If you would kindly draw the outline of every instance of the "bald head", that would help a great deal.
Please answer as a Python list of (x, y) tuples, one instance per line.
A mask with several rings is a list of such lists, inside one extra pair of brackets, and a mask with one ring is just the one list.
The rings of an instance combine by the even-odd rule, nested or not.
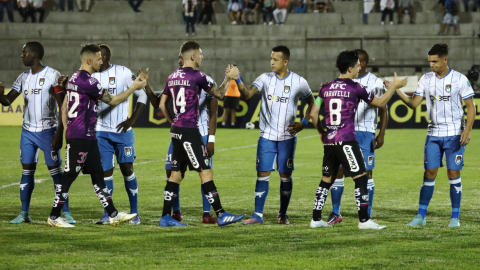
[(359, 59), (360, 63), (365, 62), (365, 67), (368, 64), (369, 60), (369, 56), (367, 52), (365, 50), (361, 49), (356, 49), (358, 50), (354, 50), (357, 52)]

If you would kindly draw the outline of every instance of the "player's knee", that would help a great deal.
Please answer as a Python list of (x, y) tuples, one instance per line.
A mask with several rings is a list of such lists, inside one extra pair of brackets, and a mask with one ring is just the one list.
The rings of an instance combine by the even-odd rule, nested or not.
[(424, 176), (425, 179), (434, 179), (436, 178), (438, 169), (425, 169)]
[(113, 175), (114, 168), (111, 169), (106, 171), (104, 171), (104, 178), (112, 177)]
[(170, 170), (166, 170), (166, 173), (167, 179), (170, 178), (172, 171)]
[(332, 177), (330, 176), (322, 176), (322, 181), (328, 183), (332, 183)]
[(449, 179), (454, 179), (460, 177), (460, 170), (448, 170), (447, 168), (447, 175)]
[[(365, 173), (363, 173), (359, 175), (353, 176), (352, 178), (353, 180), (360, 179), (360, 178), (365, 176), (367, 175), (366, 171)], [(366, 177), (365, 177), (365, 179), (369, 179)]]
[(36, 170), (36, 163), (32, 163), (30, 164), (22, 164), (23, 170)]
[(373, 172), (374, 171), (371, 170), (367, 171), (367, 175), (368, 179), (372, 179), (373, 177)]
[(272, 171), (266, 171), (264, 172), (257, 172), (257, 177), (266, 177), (270, 176), (271, 172)]
[(203, 170), (199, 173), (202, 183), (203, 183), (213, 180), (213, 171), (209, 169), (205, 170)]
[(121, 163), (120, 165), (120, 169), (122, 173), (123, 176), (129, 176), (133, 174), (134, 172), (133, 167), (133, 163)]
[(283, 179), (291, 179), (289, 180), (290, 182), (292, 178), (291, 177), (292, 174), (290, 173), (279, 173), (280, 177), (282, 180), (283, 182)]
[(169, 176), (169, 181), (172, 182), (179, 184), (182, 180), (182, 176), (181, 172), (177, 171), (172, 171), (170, 178)]

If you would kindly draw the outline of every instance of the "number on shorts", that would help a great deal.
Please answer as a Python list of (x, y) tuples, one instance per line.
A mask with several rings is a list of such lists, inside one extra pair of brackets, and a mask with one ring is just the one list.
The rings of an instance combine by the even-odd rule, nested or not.
[[(329, 104), (330, 112), (330, 124), (333, 125), (340, 125), (341, 121), (341, 116), (342, 100), (340, 99), (331, 99)], [(334, 110), (333, 108), (333, 104), (336, 104), (336, 108)], [(334, 121), (334, 117), (333, 117), (334, 115), (336, 119)]]
[(175, 96), (173, 88), (170, 89), (171, 92), (173, 97), (172, 102), (173, 100), (173, 105), (174, 113), (177, 114), (178, 112), (176, 108), (176, 106), (179, 106), (180, 108), (180, 113), (184, 113), (185, 111), (186, 102), (185, 99), (185, 88), (183, 87), (182, 86), (179, 90), (177, 97), (175, 99)]
[(73, 98), (74, 100), (74, 102), (70, 109), (68, 111), (68, 117), (71, 118), (76, 118), (78, 114), (76, 111), (75, 113), (75, 111), (79, 104), (80, 98), (79, 94), (75, 92), (70, 91), (69, 93), (68, 91), (68, 101), (71, 102)]

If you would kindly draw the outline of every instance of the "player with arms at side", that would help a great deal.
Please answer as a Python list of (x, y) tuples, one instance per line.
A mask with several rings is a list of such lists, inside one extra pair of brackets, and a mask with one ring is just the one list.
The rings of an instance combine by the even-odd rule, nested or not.
[[(243, 222), (244, 225), (257, 224), (264, 224), (263, 216), (264, 208), (269, 189), (269, 180), (271, 172), (275, 170), (274, 165), (275, 159), (280, 177), (280, 207), (278, 217), (278, 224), (289, 224), (287, 213), (293, 186), (292, 175), (294, 168), (294, 160), (297, 137), (296, 136), (308, 123), (310, 111), (314, 101), (312, 92), (306, 80), (297, 74), (288, 70), (290, 51), (286, 46), (277, 46), (272, 49), (270, 64), (272, 72), (261, 74), (248, 89), (241, 80), (237, 81), (239, 91), (244, 98), (248, 99), (258, 92), (262, 93), (262, 101), (260, 115), (260, 135), (257, 148), (257, 178), (255, 190), (255, 210), (251, 217)], [(305, 99), (308, 105), (304, 119), (300, 122), (295, 122), (299, 98)]]
[(63, 84), (66, 89), (67, 97), (62, 106), (62, 120), (66, 130), (66, 152), (64, 173), (60, 184), (56, 184), (56, 191), (53, 206), (47, 224), (54, 227), (75, 227), (60, 217), (61, 209), (67, 198), (69, 189), (81, 170), (86, 174), (90, 174), (95, 193), (109, 215), (110, 224), (114, 226), (137, 217), (136, 213), (130, 214), (119, 212), (115, 208), (111, 197), (105, 184), (101, 159), (95, 131), (97, 119), (97, 113), (98, 99), (112, 106), (116, 106), (125, 100), (135, 91), (145, 87), (147, 81), (135, 80), (129, 89), (115, 96), (104, 90), (98, 80), (90, 76), (95, 72), (98, 72), (103, 62), (99, 46), (92, 44), (83, 46), (80, 54), (82, 64), (79, 71), (75, 72), (70, 80), (66, 79)]
[[(134, 110), (130, 118), (128, 118), (130, 104), (128, 98), (117, 106), (112, 107), (105, 103), (100, 102), (96, 130), (96, 136), (98, 141), (104, 173), (104, 180), (111, 196), (113, 196), (114, 186), (113, 182), (114, 160), (115, 155), (124, 179), (125, 187), (130, 203), (130, 213), (135, 213), (138, 215), (129, 223), (133, 225), (140, 224), (140, 218), (138, 214), (138, 187), (137, 178), (134, 172), (133, 163), (136, 158), (136, 154), (134, 146), (135, 136), (132, 127), (144, 108), (147, 101), (147, 97), (144, 91), (135, 91), (134, 94), (137, 98), (137, 102)], [(97, 79), (101, 84), (103, 89), (114, 95), (119, 94), (129, 89), (136, 78), (131, 70), (123, 66), (110, 64), (111, 54), (110, 48), (105, 44), (99, 44), (101, 51), (103, 65), (102, 63), (99, 72), (92, 73), (92, 77)], [(96, 224), (110, 224), (108, 215), (105, 211), (105, 213)]]
[[(355, 129), (356, 137), (361, 149), (364, 158), (366, 162), (367, 175), (368, 179), (368, 186), (369, 200), (368, 213), (371, 217), (371, 211), (373, 203), (374, 189), (373, 171), (375, 164), (375, 157), (374, 150), (382, 147), (384, 143), (384, 138), (388, 120), (388, 111), (386, 106), (381, 108), (374, 107), (360, 100), (355, 116)], [(364, 86), (368, 93), (373, 92), (376, 97), (380, 98), (385, 92), (383, 81), (378, 78), (373, 74), (365, 70), (369, 61), (369, 55), (365, 50), (357, 49), (360, 65), (360, 70), (357, 78), (352, 80)], [(327, 222), (330, 225), (341, 222), (342, 218), (340, 211), (341, 199), (344, 189), (344, 182), (343, 167), (340, 166), (336, 179), (331, 188), (332, 206), (333, 208)], [(378, 109), (380, 110), (380, 120), (381, 124), (379, 133), (375, 138), (378, 118)]]
[[(202, 91), (199, 100), (199, 108), (200, 116), (197, 124), (204, 143), (207, 149), (207, 155), (210, 160), (210, 169), (212, 169), (216, 128), (217, 122), (217, 114), (218, 100), (204, 91)], [(202, 223), (211, 224), (216, 224), (216, 219), (210, 214), (211, 206), (206, 196), (204, 195), (203, 188), (201, 188), (203, 211)], [(180, 202), (179, 189), (177, 192), (177, 197), (173, 198), (172, 205), (173, 213), (172, 218), (180, 222), (184, 219), (181, 213)], [(153, 107), (155, 108), (159, 108), (160, 102), (160, 96), (155, 95), (147, 79), (146, 92)], [(172, 141), (170, 143), (167, 154), (165, 166), (167, 182), (171, 175), (171, 161), (173, 146)], [(183, 68), (184, 62), (182, 56), (179, 53), (179, 68)], [(182, 180), (184, 177), (185, 171), (182, 171)], [(140, 77), (142, 75), (141, 70), (139, 70)], [(168, 113), (173, 114), (170, 109)]]
[[(239, 77), (238, 69), (228, 67), (224, 81), (218, 88), (215, 82), (197, 69), (201, 64), (203, 57), (199, 43), (189, 41), (182, 44), (180, 51), (185, 64), (169, 76), (160, 101), (160, 107), (165, 116), (172, 124), (171, 133), (173, 147), (171, 159), (171, 175), (166, 185), (164, 193), (164, 206), (159, 225), (163, 227), (174, 226), (187, 226), (171, 218), (172, 199), (176, 197), (182, 177), (182, 173), (188, 166), (199, 173), (201, 179), (203, 192), (208, 199), (217, 216), (218, 226), (224, 226), (241, 220), (245, 215), (234, 215), (226, 212), (223, 208), (215, 185), (213, 181), (213, 173), (211, 169), (207, 151), (198, 128), (199, 108), (199, 100), (200, 92), (204, 91), (219, 99), (223, 98), (231, 78), (235, 79)], [(169, 114), (167, 104), (172, 99), (174, 115)]]
[[(58, 86), (59, 71), (43, 65), (44, 47), (38, 42), (28, 42), (23, 48), (21, 57), (24, 65), (30, 67), (29, 71), (22, 73), (15, 82), (10, 92), (4, 96), (4, 88), (0, 83), (0, 103), (4, 106), (10, 106), (19, 95), (23, 94), (25, 105), (20, 144), (20, 160), (23, 168), (20, 186), (20, 196), (22, 204), (22, 211), (18, 217), (11, 221), (11, 224), (30, 223), (29, 211), (31, 196), (35, 185), (34, 176), (40, 150), (44, 151), (45, 163), (53, 179), (54, 185), (60, 183), (62, 177), (60, 148), (62, 147), (64, 127), (57, 114), (57, 108), (62, 106), (65, 94)], [(71, 216), (67, 199), (63, 207), (63, 213), (68, 223), (74, 224), (75, 220)]]
[[(370, 105), (381, 108), (385, 106), (392, 96), (395, 90), (406, 85), (408, 79), (399, 80), (394, 74), (394, 80), (390, 88), (381, 98), (375, 97), (374, 92), (368, 92), (363, 85), (353, 81), (358, 75), (360, 68), (360, 62), (356, 51), (343, 51), (337, 57), (336, 66), (341, 74), (339, 78), (325, 84), (320, 90), (316, 103), (313, 107), (311, 113), (312, 120), (320, 134), (324, 147), (324, 153), (322, 169), (322, 179), (317, 189), (313, 210), (313, 217), (309, 227), (315, 228), (320, 227), (332, 227), (322, 220), (321, 215), (329, 190), (332, 185), (332, 177), (337, 175), (340, 163), (343, 167), (346, 177), (352, 177), (355, 183), (355, 190), (354, 194), (360, 221), (358, 229), (383, 229), (387, 227), (376, 224), (370, 217), (368, 213), (368, 194), (367, 187), (368, 179), (364, 159), (356, 137), (354, 123), (355, 115), (360, 99)], [(325, 107), (325, 120), (328, 131), (324, 131), (317, 115), (323, 103)]]
[[(418, 84), (413, 97), (406, 96), (401, 90), (396, 92), (409, 108), (415, 109), (426, 99), (429, 122), (424, 150), (424, 178), (420, 193), (418, 215), (407, 225), (412, 226), (426, 225), (426, 212), (434, 191), (435, 181), (439, 167), (443, 167), (443, 157), (446, 156), (447, 174), (450, 184), (450, 194), (452, 213), (449, 227), (455, 227), (460, 226), (459, 217), (462, 192), (461, 173), (464, 163), (464, 153), (467, 145), (470, 141), (470, 136), (475, 117), (474, 92), (467, 78), (462, 74), (448, 67), (448, 53), (449, 49), (447, 44), (436, 44), (428, 51), (428, 59), (432, 71), (423, 75)], [(462, 100), (467, 109), (467, 120), (465, 124)]]

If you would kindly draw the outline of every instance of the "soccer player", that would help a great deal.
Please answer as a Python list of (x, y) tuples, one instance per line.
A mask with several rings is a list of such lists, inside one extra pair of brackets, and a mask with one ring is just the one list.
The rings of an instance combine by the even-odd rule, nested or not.
[[(450, 195), (452, 211), (449, 227), (460, 227), (459, 217), (462, 191), (461, 177), (460, 172), (464, 164), (464, 154), (466, 146), (470, 140), (470, 136), (475, 116), (474, 92), (467, 78), (462, 74), (448, 67), (448, 53), (449, 49), (447, 44), (436, 44), (428, 51), (428, 58), (432, 72), (424, 74), (417, 85), (416, 91), (412, 97), (407, 96), (401, 91), (396, 92), (408, 107), (413, 109), (419, 106), (423, 100), (426, 100), (429, 121), (424, 150), (424, 169), (423, 184), (421, 188), (418, 215), (407, 225), (412, 226), (426, 225), (426, 212), (434, 191), (435, 181), (439, 167), (443, 167), (443, 157), (446, 156), (447, 174), (450, 184)], [(467, 120), (465, 124), (462, 100), (467, 109)]]
[(61, 209), (67, 198), (69, 189), (81, 170), (85, 173), (91, 175), (92, 183), (96, 194), (109, 216), (110, 224), (114, 226), (124, 222), (129, 221), (136, 217), (136, 213), (130, 214), (118, 212), (114, 206), (113, 201), (103, 178), (103, 171), (99, 149), (96, 137), (95, 128), (97, 120), (98, 99), (112, 106), (118, 105), (128, 98), (134, 91), (144, 88), (147, 82), (137, 78), (129, 89), (117, 95), (113, 96), (101, 86), (98, 80), (90, 76), (95, 72), (98, 72), (103, 62), (99, 45), (90, 44), (83, 47), (80, 54), (82, 64), (79, 71), (75, 72), (69, 81), (68, 77), (62, 82), (62, 86), (66, 88), (67, 97), (62, 106), (62, 120), (66, 130), (66, 152), (64, 173), (61, 182), (57, 185), (52, 210), (46, 224), (55, 227), (75, 227), (67, 223), (60, 216)]
[[(209, 159), (210, 169), (212, 169), (213, 163), (214, 146), (217, 121), (217, 114), (218, 100), (211, 95), (207, 95), (205, 91), (202, 91), (199, 100), (199, 112), (200, 114), (197, 125), (207, 150), (207, 155)], [(203, 188), (201, 188), (203, 211), (202, 223), (211, 224), (216, 224), (216, 219), (210, 214), (211, 206), (206, 196), (204, 195)], [(184, 219), (181, 213), (180, 202), (179, 189), (177, 192), (177, 197), (173, 198), (172, 205), (173, 213), (172, 218), (180, 222)], [(147, 82), (146, 91), (153, 108), (159, 108), (160, 100), (159, 96), (155, 95), (148, 81)], [(171, 175), (171, 161), (173, 146), (172, 142), (170, 142), (166, 159), (165, 167), (167, 178), (167, 182)], [(179, 56), (179, 68), (183, 68), (184, 61), (180, 53)], [(183, 180), (185, 171), (182, 171), (182, 178)], [(207, 75), (206, 75), (208, 79), (212, 79)], [(168, 111), (172, 114), (171, 110)]]
[[(160, 101), (160, 107), (165, 116), (172, 123), (171, 131), (172, 145), (171, 168), (172, 172), (164, 190), (164, 204), (162, 216), (159, 223), (161, 227), (176, 226), (186, 226), (187, 224), (181, 223), (171, 217), (172, 199), (176, 197), (182, 177), (182, 171), (185, 171), (187, 166), (199, 173), (201, 179), (203, 192), (216, 213), (219, 227), (240, 221), (245, 215), (234, 215), (226, 212), (223, 208), (215, 185), (213, 181), (213, 173), (211, 169), (207, 151), (198, 128), (199, 108), (199, 95), (202, 90), (219, 99), (223, 98), (231, 78), (237, 79), (239, 76), (238, 69), (228, 67), (224, 81), (218, 88), (216, 83), (200, 71), (196, 70), (201, 64), (203, 57), (199, 43), (189, 41), (182, 44), (180, 51), (185, 64), (169, 76)], [(167, 109), (167, 103), (172, 100), (174, 115), (171, 115)]]
[[(313, 210), (313, 217), (309, 226), (313, 228), (322, 227), (331, 227), (321, 217), (322, 210), (329, 190), (332, 185), (332, 176), (336, 176), (341, 163), (346, 176), (351, 177), (355, 183), (355, 190), (354, 194), (360, 221), (358, 229), (383, 229), (387, 226), (378, 225), (371, 219), (368, 213), (368, 194), (367, 187), (368, 179), (364, 159), (359, 145), (357, 141), (354, 126), (355, 113), (360, 99), (371, 105), (379, 108), (384, 107), (392, 96), (396, 89), (406, 85), (408, 78), (401, 80), (394, 75), (394, 80), (387, 92), (380, 98), (375, 97), (374, 92), (368, 92), (363, 85), (353, 81), (358, 75), (360, 64), (357, 51), (343, 51), (337, 57), (336, 66), (341, 73), (340, 77), (323, 85), (311, 113), (312, 120), (320, 134), (324, 147), (324, 153), (322, 169), (323, 177), (317, 189)], [(325, 118), (327, 129), (326, 133), (319, 121), (318, 114), (322, 104), (325, 104)]]
[[(129, 97), (117, 106), (113, 107), (103, 102), (99, 102), (99, 108), (96, 129), (96, 136), (98, 141), (104, 174), (105, 183), (111, 196), (115, 188), (113, 183), (114, 159), (115, 155), (124, 179), (125, 187), (130, 203), (130, 213), (135, 213), (138, 215), (129, 223), (133, 225), (140, 224), (140, 218), (138, 214), (138, 189), (137, 178), (134, 172), (133, 165), (136, 155), (134, 146), (135, 138), (132, 128), (136, 120), (144, 109), (147, 102), (147, 97), (144, 91), (135, 91), (134, 93), (137, 97), (136, 106), (130, 118), (128, 118), (129, 108)], [(131, 70), (123, 66), (110, 64), (111, 54), (110, 48), (105, 44), (100, 44), (103, 65), (102, 63), (99, 72), (92, 73), (92, 77), (97, 79), (104, 89), (114, 96), (129, 89), (136, 78)], [(105, 213), (96, 224), (110, 224), (108, 215), (105, 211)]]
[[(278, 218), (278, 224), (289, 224), (287, 213), (293, 186), (292, 177), (296, 144), (297, 139), (296, 134), (302, 130), (308, 123), (310, 110), (314, 100), (311, 90), (306, 80), (297, 74), (288, 70), (290, 51), (287, 46), (277, 46), (272, 49), (270, 64), (271, 72), (260, 75), (248, 89), (241, 80), (237, 81), (239, 91), (244, 98), (248, 99), (258, 92), (262, 93), (262, 101), (260, 115), (260, 137), (258, 141), (256, 171), (257, 169), (257, 178), (255, 192), (255, 210), (251, 217), (243, 222), (244, 225), (264, 223), (263, 215), (266, 198), (269, 190), (269, 180), (271, 172), (275, 170), (273, 165), (276, 161), (280, 179), (280, 207)], [(295, 122), (297, 114), (298, 100), (301, 98), (305, 99), (308, 105), (304, 119), (300, 122)]]
[[(379, 133), (375, 138), (378, 118), (377, 108), (366, 103), (361, 99), (355, 115), (355, 129), (356, 137), (361, 149), (364, 159), (366, 159), (366, 165), (368, 181), (369, 204), (368, 209), (368, 213), (370, 216), (373, 203), (374, 191), (373, 169), (375, 165), (375, 157), (374, 150), (382, 147), (384, 143), (384, 137), (388, 119), (388, 111), (386, 107), (380, 108), (380, 120), (381, 124)], [(369, 55), (365, 50), (357, 49), (360, 65), (360, 70), (357, 78), (352, 80), (364, 86), (368, 93), (373, 92), (378, 99), (384, 94), (384, 88), (383, 81), (379, 79), (373, 74), (366, 70), (369, 60)], [(332, 225), (342, 221), (342, 217), (340, 213), (341, 198), (344, 190), (344, 184), (343, 167), (340, 166), (336, 179), (331, 188), (331, 194), (333, 210), (328, 219), (327, 224)]]
[[(60, 183), (62, 177), (60, 148), (62, 147), (64, 128), (62, 122), (58, 121), (57, 108), (63, 104), (65, 93), (57, 86), (60, 73), (56, 70), (43, 65), (44, 47), (38, 42), (29, 42), (24, 45), (21, 57), (24, 65), (31, 69), (23, 72), (14, 83), (11, 91), (5, 96), (3, 86), (0, 95), (0, 103), (5, 106), (9, 106), (22, 93), (25, 103), (25, 110), (20, 143), (20, 159), (23, 168), (20, 186), (20, 196), (22, 204), (22, 210), (19, 216), (13, 220), (10, 224), (31, 223), (29, 211), (31, 196), (35, 185), (34, 177), (40, 149), (44, 152), (45, 162), (55, 185)], [(63, 206), (63, 214), (68, 223), (74, 224), (76, 220), (72, 218), (67, 200)]]

